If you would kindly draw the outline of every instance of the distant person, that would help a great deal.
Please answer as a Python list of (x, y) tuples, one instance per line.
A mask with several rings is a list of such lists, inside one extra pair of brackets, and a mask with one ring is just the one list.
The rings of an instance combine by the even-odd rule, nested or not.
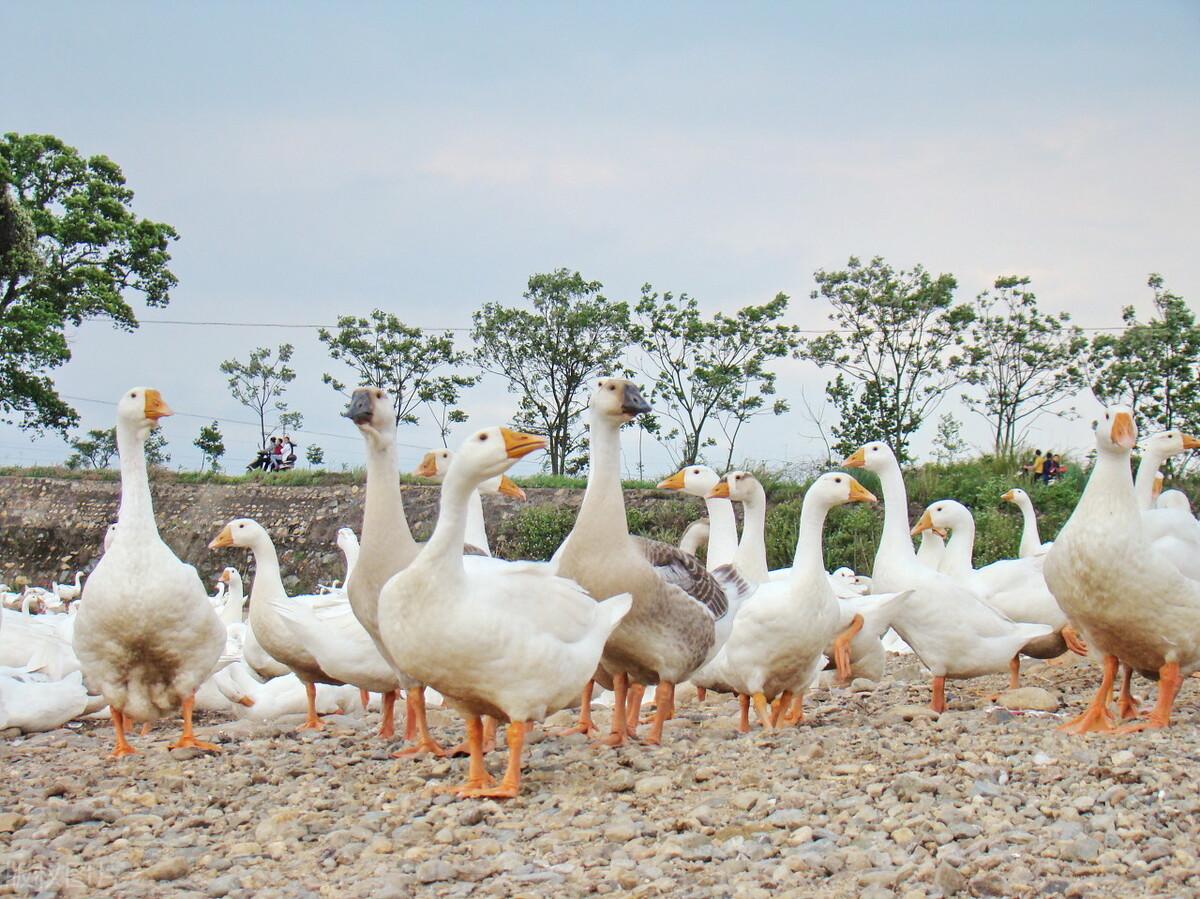
[(1044, 484), (1048, 485), (1054, 476), (1055, 466), (1054, 455), (1051, 451), (1047, 451), (1043, 459), (1043, 464), (1041, 473), (1041, 477)]
[(284, 435), (282, 442), (282, 449), (284, 462), (288, 468), (293, 468), (297, 460), (297, 456), (298, 446), (296, 446), (289, 435)]
[(1024, 467), (1033, 482), (1041, 479), (1044, 468), (1045, 460), (1041, 450), (1036, 450), (1033, 461)]
[(283, 440), (279, 437), (271, 437), (271, 444), (270, 452), (271, 464), (271, 470), (277, 471), (283, 466)]

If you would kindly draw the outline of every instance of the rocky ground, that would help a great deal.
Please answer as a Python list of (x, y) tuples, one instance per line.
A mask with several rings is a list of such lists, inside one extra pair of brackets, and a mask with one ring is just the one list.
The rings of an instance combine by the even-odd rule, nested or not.
[[(177, 735), (174, 722), (135, 742), (142, 754), (111, 762), (111, 731), (102, 721), (0, 744), (5, 771), (0, 817), (0, 891), (21, 895), (246, 896), (568, 895), (589, 892), (641, 895), (825, 896), (1052, 895), (1182, 895), (1200, 892), (1195, 691), (1185, 686), (1172, 729), (1129, 736), (1074, 738), (1055, 733), (1054, 724), (1081, 709), (1099, 674), (1088, 662), (1028, 667), (1027, 683), (1046, 688), (1063, 700), (1059, 713), (1010, 713), (986, 700), (1003, 677), (952, 687), (949, 713), (934, 719), (917, 706), (929, 697), (922, 676), (910, 658), (892, 658), (890, 680), (873, 692), (820, 691), (808, 701), (809, 723), (788, 731), (735, 734), (736, 704), (713, 695), (701, 706), (687, 688), (661, 748), (594, 749), (581, 737), (530, 736), (524, 794), (510, 802), (454, 800), (428, 788), (463, 777), (465, 760), (394, 760), (372, 732), (375, 720), (335, 715), (322, 735), (295, 734), (296, 720), (267, 725), (206, 720), (198, 734), (224, 746), (220, 756), (183, 757), (164, 748)], [(462, 730), (451, 712), (431, 712), (438, 738), (455, 742)], [(493, 771), (500, 772), (504, 752), (489, 757)]]

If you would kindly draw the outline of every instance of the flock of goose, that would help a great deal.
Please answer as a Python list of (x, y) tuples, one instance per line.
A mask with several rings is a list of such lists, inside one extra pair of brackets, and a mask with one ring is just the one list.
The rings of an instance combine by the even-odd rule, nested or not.
[[(678, 547), (629, 534), (620, 479), (619, 428), (651, 409), (635, 384), (616, 377), (598, 380), (589, 403), (590, 476), (574, 528), (549, 562), (505, 561), (490, 556), (480, 494), (524, 495), (504, 473), (517, 460), (546, 446), (545, 439), (496, 426), (475, 432), (457, 450), (428, 453), (417, 473), (441, 482), (439, 517), (427, 543), (415, 541), (405, 516), (396, 455), (396, 419), (391, 399), (379, 388), (358, 388), (345, 413), (364, 437), (367, 478), (361, 542), (346, 528), (337, 537), (347, 561), (347, 579), (313, 596), (287, 596), (271, 535), (253, 519), (234, 518), (215, 535), (211, 548), (240, 547), (253, 553), (256, 569), (248, 606), (237, 569), (225, 568), (215, 597), (158, 536), (147, 475), (143, 442), (169, 409), (156, 389), (136, 387), (116, 405), (121, 487), (120, 513), (71, 613), (4, 612), (0, 648), (24, 647), (24, 659), (0, 658), (20, 670), (0, 678), (0, 711), (24, 703), (31, 716), (58, 721), (109, 706), (118, 757), (136, 753), (128, 738), (129, 726), (182, 712), (184, 730), (172, 747), (218, 751), (192, 733), (193, 709), (223, 707), (260, 718), (304, 711), (306, 729), (321, 729), (321, 713), (379, 697), (381, 737), (394, 736), (394, 704), (404, 695), (406, 754), (464, 751), (470, 758), (465, 782), (447, 788), (460, 796), (512, 797), (520, 790), (522, 748), (529, 727), (558, 710), (579, 707), (577, 732), (590, 733), (594, 685), (613, 691), (611, 725), (599, 744), (661, 743), (680, 682), (739, 698), (738, 729), (788, 727), (804, 719), (803, 697), (818, 679), (882, 678), (888, 648), (910, 648), (932, 675), (932, 709), (945, 710), (945, 681), (1008, 671), (1018, 684), (1021, 655), (1049, 659), (1070, 650), (1102, 661), (1103, 681), (1091, 707), (1063, 727), (1074, 732), (1126, 730), (1166, 726), (1182, 677), (1200, 667), (1200, 524), (1170, 490), (1155, 499), (1157, 469), (1171, 456), (1200, 446), (1194, 438), (1172, 430), (1145, 440), (1136, 484), (1129, 463), (1138, 436), (1128, 409), (1111, 407), (1095, 425), (1097, 462), (1078, 506), (1053, 543), (1042, 543), (1030, 497), (1017, 488), (1004, 495), (1025, 516), (1019, 558), (973, 567), (974, 522), (968, 508), (950, 499), (934, 502), (911, 527), (904, 482), (896, 457), (884, 443), (868, 443), (810, 486), (803, 499), (793, 565), (769, 571), (765, 542), (766, 494), (752, 473), (690, 466), (658, 485), (703, 498), (708, 518), (690, 527)], [(870, 579), (846, 569), (826, 573), (822, 545), (824, 520), (836, 505), (877, 501), (848, 471), (873, 471), (882, 485), (885, 523)], [(426, 691), (460, 712), (467, 726), (464, 745), (448, 751), (435, 741), (426, 722)], [(1141, 717), (1129, 688), (1134, 670), (1159, 682), (1158, 703)], [(498, 783), (484, 765), (499, 723), (507, 724), (508, 767)], [(655, 712), (639, 738), (644, 690), (653, 686)], [(1109, 709), (1120, 664), (1126, 671), (1117, 716)], [(53, 690), (72, 696), (51, 710)], [(743, 504), (741, 536), (732, 503)]]

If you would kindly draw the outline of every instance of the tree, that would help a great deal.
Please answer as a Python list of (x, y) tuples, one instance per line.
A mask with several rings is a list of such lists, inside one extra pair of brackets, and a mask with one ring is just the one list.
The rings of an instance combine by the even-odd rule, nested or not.
[(145, 446), (145, 456), (148, 467), (164, 467), (172, 458), (166, 449), (168, 441), (160, 428), (154, 428), (146, 439)]
[(321, 466), (324, 462), (324, 456), (323, 449), (319, 446), (314, 444), (308, 446), (306, 452), (306, 458), (311, 467)]
[(220, 468), (219, 461), (225, 452), (225, 446), (218, 422), (214, 420), (211, 425), (201, 426), (198, 437), (192, 442), (202, 453), (202, 459), (200, 468), (202, 472), (206, 463), (210, 463), (211, 471), (216, 471)]
[(934, 458), (940, 464), (950, 464), (958, 460), (966, 451), (968, 446), (961, 433), (961, 424), (951, 412), (946, 412), (939, 418), (934, 449)]
[(847, 453), (868, 440), (880, 439), (888, 443), (901, 461), (908, 459), (909, 438), (936, 407), (943, 395), (958, 383), (955, 374), (963, 360), (951, 351), (963, 342), (962, 332), (973, 316), (970, 307), (952, 302), (957, 282), (951, 274), (932, 276), (920, 265), (899, 273), (878, 256), (864, 266), (857, 257), (851, 257), (844, 270), (828, 272), (819, 270), (813, 274), (819, 288), (811, 293), (813, 299), (824, 298), (833, 306), (829, 316), (834, 330), (805, 341), (798, 355), (839, 372), (825, 391), (841, 418), (832, 429), (838, 452)]
[(609, 301), (601, 295), (602, 285), (563, 268), (552, 272), (530, 276), (524, 298), (532, 304), (532, 310), (489, 303), (474, 313), (472, 337), (476, 344), (476, 359), (480, 367), (505, 379), (511, 392), (520, 396), (514, 425), (546, 437), (549, 443), (548, 460), (552, 474), (565, 474), (569, 459), (584, 446), (578, 419), (588, 401), (587, 384), (594, 378), (624, 370), (620, 357), (636, 335), (632, 331), (628, 304)]
[(1162, 429), (1200, 430), (1200, 330), (1193, 312), (1183, 298), (1167, 290), (1160, 275), (1151, 273), (1147, 282), (1153, 293), (1154, 316), (1140, 323), (1133, 305), (1123, 309), (1124, 330), (1116, 334), (1100, 334), (1093, 339), (1090, 357), (1093, 373), (1092, 389), (1099, 400), (1107, 404), (1120, 402), (1130, 405), (1141, 433)]
[[(366, 385), (382, 388), (391, 395), (398, 422), (414, 424), (419, 422), (418, 409), (425, 404), (438, 423), (444, 442), (449, 423), (467, 420), (466, 413), (456, 408), (461, 392), (475, 385), (480, 376), (455, 371), (471, 361), (470, 353), (456, 351), (452, 332), (425, 333), (422, 329), (406, 325), (394, 315), (375, 308), (368, 318), (339, 315), (336, 333), (322, 328), (317, 335), (334, 360), (345, 363), (355, 371), (355, 386)], [(347, 385), (326, 372), (321, 379), (340, 393), (346, 393)]]
[(169, 268), (168, 245), (179, 236), (171, 226), (138, 217), (132, 210), (133, 192), (127, 187), (120, 167), (102, 154), (85, 158), (54, 136), (7, 133), (0, 142), (0, 418), (35, 431), (51, 429), (63, 432), (78, 422), (77, 412), (59, 396), (47, 372), (70, 361), (71, 351), (64, 328), (103, 318), (122, 330), (133, 331), (139, 324), (126, 295), (140, 293), (149, 307), (164, 307), (177, 280)]
[(232, 359), (223, 361), (219, 367), (221, 372), (228, 376), (228, 385), (232, 395), (240, 404), (249, 409), (257, 416), (260, 426), (261, 447), (266, 445), (268, 436), (274, 428), (268, 425), (268, 419), (278, 414), (281, 424), (291, 423), (299, 413), (290, 413), (289, 422), (283, 422), (283, 416), (288, 414), (287, 404), (281, 399), (288, 386), (296, 377), (295, 371), (288, 365), (295, 349), (291, 344), (281, 344), (274, 353), (270, 348), (262, 347), (252, 350), (248, 362)]
[(74, 451), (66, 460), (65, 467), (74, 470), (85, 468), (98, 469), (108, 468), (117, 452), (115, 426), (107, 429), (94, 429), (88, 431), (86, 437), (77, 437), (70, 440), (69, 444)]
[(658, 412), (672, 423), (665, 429), (658, 427), (658, 437), (671, 455), (676, 468), (695, 464), (705, 447), (716, 445), (716, 440), (705, 433), (710, 426), (721, 428), (727, 442), (726, 468), (730, 468), (738, 436), (747, 421), (760, 414), (781, 414), (789, 409), (786, 401), (774, 398), (776, 376), (766, 364), (794, 351), (799, 344), (798, 328), (777, 322), (787, 311), (788, 297), (781, 293), (764, 305), (743, 307), (731, 316), (718, 312), (705, 320), (695, 299), (687, 294), (658, 293), (647, 283), (635, 308), (639, 321), (638, 335), (645, 362), (642, 370), (651, 381), (651, 400)]
[(1069, 325), (1070, 315), (1040, 312), (1034, 293), (1027, 289), (1030, 278), (1007, 275), (994, 280), (994, 292), (986, 289), (976, 297), (969, 341), (964, 348), (966, 382), (982, 388), (982, 397), (966, 395), (962, 399), (969, 409), (987, 420), (992, 431), (994, 452), (997, 456), (1010, 457), (1016, 452), (1030, 426), (1053, 405), (1076, 395), (1087, 383), (1081, 366), (1088, 344), (1080, 328)]

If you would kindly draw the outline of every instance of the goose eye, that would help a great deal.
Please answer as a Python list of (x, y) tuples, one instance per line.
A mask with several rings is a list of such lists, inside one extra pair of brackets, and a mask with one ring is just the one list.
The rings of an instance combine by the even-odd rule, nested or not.
[(489, 435), (485, 434), (481, 434), (478, 439), (482, 442), (487, 440)]
[(839, 484), (842, 483), (842, 479), (839, 477), (835, 477), (834, 481)]
[(608, 388), (611, 392), (611, 390), (615, 390), (615, 385), (610, 384), (609, 386), (608, 384)]

